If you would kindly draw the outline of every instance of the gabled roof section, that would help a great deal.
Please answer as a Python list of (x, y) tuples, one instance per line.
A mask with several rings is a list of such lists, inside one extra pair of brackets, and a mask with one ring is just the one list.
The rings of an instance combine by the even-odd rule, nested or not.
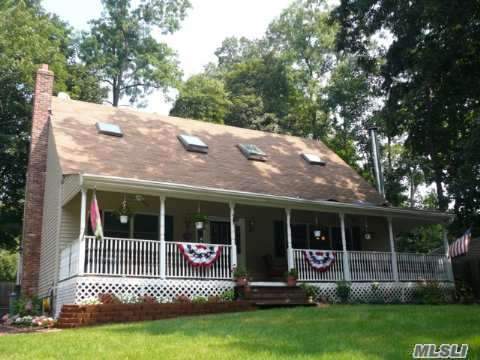
[[(334, 199), (340, 202), (353, 203), (360, 200), (380, 205), (384, 201), (377, 191), (332, 151), (319, 141), (246, 129), (119, 108), (71, 100), (61, 100), (56, 97), (52, 98), (52, 113), (51, 122), (63, 175), (85, 173), (174, 183), (264, 194), (293, 197), (310, 200)], [(182, 134), (194, 134), (208, 145), (208, 154), (201, 155), (186, 150), (177, 137)], [(238, 148), (236, 144), (254, 144), (268, 155), (268, 161), (248, 161)], [(115, 123), (123, 130), (123, 137), (106, 136), (97, 133), (96, 122)], [(328, 166), (312, 166), (302, 159), (301, 153), (318, 154)]]

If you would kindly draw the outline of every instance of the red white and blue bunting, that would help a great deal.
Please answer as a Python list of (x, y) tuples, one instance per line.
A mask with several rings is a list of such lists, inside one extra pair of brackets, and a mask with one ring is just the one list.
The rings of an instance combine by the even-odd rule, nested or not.
[(331, 267), (335, 260), (335, 253), (332, 251), (305, 250), (304, 250), (304, 256), (305, 258), (312, 268), (321, 272), (328, 270)]
[(222, 250), (221, 246), (214, 245), (196, 244), (178, 244), (179, 249), (188, 263), (193, 267), (210, 267), (217, 259), (220, 255)]

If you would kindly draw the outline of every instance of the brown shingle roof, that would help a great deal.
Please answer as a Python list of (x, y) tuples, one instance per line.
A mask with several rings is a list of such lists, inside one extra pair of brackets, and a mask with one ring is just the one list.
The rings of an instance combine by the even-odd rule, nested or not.
[[(377, 204), (383, 203), (380, 195), (338, 156), (321, 142), (295, 137), (160, 115), (70, 100), (61, 100), (54, 97), (52, 101), (52, 126), (63, 174), (88, 173), (92, 174), (149, 180), (267, 194), (297, 197), (310, 200), (333, 199), (342, 202), (366, 201)], [(199, 136), (209, 146), (208, 154), (187, 152), (176, 136), (183, 133)], [(269, 155), (266, 162), (248, 161), (235, 145), (240, 143), (253, 143)], [(120, 138), (98, 134), (95, 126), (96, 122), (111, 122), (121, 126), (124, 136)], [(326, 166), (311, 166), (300, 157), (302, 152), (317, 153), (327, 162)]]

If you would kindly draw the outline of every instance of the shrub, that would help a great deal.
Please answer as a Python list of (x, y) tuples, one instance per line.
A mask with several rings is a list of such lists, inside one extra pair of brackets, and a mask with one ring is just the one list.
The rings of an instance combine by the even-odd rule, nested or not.
[(413, 298), (415, 303), (422, 304), (442, 304), (446, 302), (446, 300), (442, 290), (437, 282), (433, 281), (428, 281), (417, 285), (415, 289)]
[(191, 302), (195, 304), (204, 304), (208, 302), (208, 299), (204, 297), (200, 296), (196, 296), (198, 297), (194, 297)]
[(297, 269), (293, 268), (291, 269), (285, 273), (285, 277), (294, 277), (296, 280), (298, 277), (298, 273)]
[(305, 293), (307, 297), (311, 297), (315, 298), (316, 294), (315, 287), (311, 285), (303, 283), (299, 286), (305, 291)]
[(235, 293), (233, 289), (231, 289), (224, 291), (220, 296), (220, 298), (224, 301), (233, 301), (235, 298)]
[(41, 300), (37, 297), (22, 297), (14, 302), (14, 313), (19, 315), (22, 317), (29, 316), (42, 315), (42, 305)]
[(216, 296), (209, 296), (208, 299), (208, 303), (219, 303), (223, 301), (221, 298), (222, 297)]
[(97, 305), (101, 304), (100, 300), (96, 297), (93, 296), (88, 298), (80, 300), (78, 303), (80, 305)]
[(381, 293), (380, 288), (380, 284), (377, 282), (373, 282), (371, 285), (371, 291), (372, 297), (369, 302), (369, 303), (376, 304), (383, 304), (386, 302), (384, 298)]
[(471, 304), (475, 302), (475, 297), (473, 291), (473, 290), (466, 282), (462, 281), (456, 281), (455, 288), (455, 299), (459, 302), (465, 304)]
[(346, 303), (349, 301), (351, 290), (351, 286), (350, 282), (344, 281), (340, 281), (336, 283), (336, 291), (337, 295), (342, 303)]
[(158, 302), (156, 298), (152, 296), (146, 295), (144, 295), (138, 298), (138, 302), (145, 304), (157, 304)]
[(182, 295), (177, 295), (174, 300), (174, 303), (191, 303), (192, 301), (188, 296)]
[(103, 304), (119, 304), (123, 303), (121, 301), (116, 295), (108, 293), (103, 293), (98, 295), (98, 298), (102, 305)]

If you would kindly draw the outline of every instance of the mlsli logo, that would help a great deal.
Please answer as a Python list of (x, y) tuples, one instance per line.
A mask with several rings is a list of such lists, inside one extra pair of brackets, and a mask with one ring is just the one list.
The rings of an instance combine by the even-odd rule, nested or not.
[(415, 344), (412, 356), (415, 359), (447, 359), (445, 358), (454, 359), (466, 359), (468, 352), (468, 344), (442, 344), (438, 346), (434, 344)]

